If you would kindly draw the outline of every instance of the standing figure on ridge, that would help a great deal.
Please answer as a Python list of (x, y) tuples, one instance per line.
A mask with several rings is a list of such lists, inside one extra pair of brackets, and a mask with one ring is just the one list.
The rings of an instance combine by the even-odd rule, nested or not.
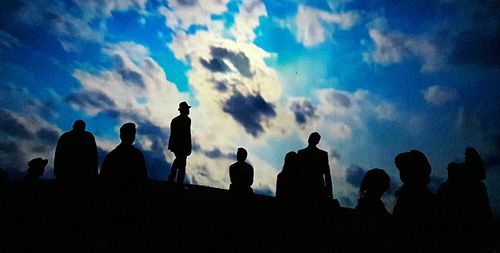
[(231, 184), (229, 190), (244, 193), (252, 193), (254, 189), (250, 188), (253, 183), (254, 171), (253, 167), (245, 161), (247, 157), (247, 151), (243, 148), (238, 148), (237, 153), (237, 162), (232, 164), (229, 168), (229, 172)]
[(312, 199), (320, 201), (333, 198), (333, 193), (331, 176), (330, 171), (328, 154), (327, 152), (316, 147), (321, 138), (320, 133), (314, 132), (310, 134), (308, 141), (308, 147), (298, 151), (299, 163), (301, 168), (304, 172), (308, 193)]
[(170, 128), (171, 131), (169, 139), (168, 148), (171, 151), (175, 154), (175, 159), (171, 167), (171, 170), (168, 179), (169, 182), (173, 182), (177, 179), (176, 183), (183, 184), (184, 180), (187, 160), (187, 156), (191, 154), (192, 149), (191, 134), (190, 132), (191, 120), (188, 116), (189, 115), (191, 106), (190, 106), (185, 102), (181, 102), (178, 109), (180, 113), (180, 115), (176, 117), (171, 121)]
[(134, 123), (124, 123), (120, 129), (120, 135), (121, 143), (113, 150), (107, 154), (103, 162), (100, 174), (102, 186), (101, 198), (103, 202), (102, 206), (103, 214), (103, 232), (108, 233), (109, 238), (116, 247), (113, 251), (142, 252), (144, 237), (144, 212), (146, 188), (147, 172), (144, 156), (142, 151), (132, 145), (135, 141), (136, 127)]
[(57, 180), (68, 186), (75, 186), (73, 187), (88, 185), (96, 182), (98, 175), (98, 153), (95, 139), (92, 133), (85, 131), (86, 125), (84, 121), (79, 119), (74, 122), (73, 129), (62, 134), (57, 143), (54, 161), (54, 173)]

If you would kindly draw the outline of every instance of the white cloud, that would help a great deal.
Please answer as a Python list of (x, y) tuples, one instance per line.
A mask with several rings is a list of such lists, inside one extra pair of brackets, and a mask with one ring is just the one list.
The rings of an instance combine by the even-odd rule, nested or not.
[(351, 28), (356, 22), (358, 18), (357, 14), (355, 12), (333, 13), (326, 11), (317, 9), (303, 5), (299, 5), (296, 20), (296, 39), (307, 47), (311, 47), (320, 44), (325, 41), (327, 37), (330, 37), (336, 26), (343, 30)]
[(449, 88), (437, 85), (429, 86), (426, 90), (422, 91), (425, 100), (429, 103), (436, 105), (442, 105), (450, 102), (457, 99), (458, 98), (458, 94), (456, 90), (454, 89)]
[(231, 32), (235, 37), (237, 41), (243, 41), (250, 42), (254, 40), (256, 36), (253, 30), (260, 25), (259, 19), (263, 16), (267, 16), (267, 12), (264, 4), (259, 0), (246, 0), (240, 5), (239, 12), (235, 17), (235, 23), (231, 30)]
[(167, 26), (171, 28), (175, 31), (179, 30), (187, 30), (192, 25), (201, 25), (210, 26), (212, 21), (211, 15), (216, 15), (224, 13), (227, 9), (228, 0), (172, 0), (168, 2), (169, 7), (160, 7), (160, 13), (165, 16)]
[(422, 61), (421, 72), (433, 72), (438, 70), (443, 66), (444, 62), (443, 55), (440, 54), (439, 48), (428, 40), (423, 38), (412, 37), (397, 31), (387, 31), (376, 28), (371, 28), (369, 31), (369, 35), (375, 45), (375, 50), (371, 52), (368, 52), (363, 55), (365, 62), (379, 64), (385, 66), (397, 63), (399, 63), (408, 58), (415, 57)]

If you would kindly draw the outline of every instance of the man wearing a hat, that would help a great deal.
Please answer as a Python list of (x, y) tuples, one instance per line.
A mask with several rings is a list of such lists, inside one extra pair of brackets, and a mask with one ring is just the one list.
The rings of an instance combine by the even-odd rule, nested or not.
[(25, 175), (24, 180), (29, 181), (34, 181), (38, 179), (41, 175), (43, 175), (45, 168), (48, 164), (48, 160), (39, 157), (31, 160), (28, 164), (27, 174)]
[(190, 106), (185, 102), (181, 102), (178, 109), (180, 113), (180, 115), (176, 117), (171, 121), (170, 128), (171, 131), (169, 139), (168, 148), (171, 151), (175, 154), (175, 159), (172, 165), (170, 173), (168, 179), (169, 182), (175, 182), (182, 184), (184, 180), (185, 174), (186, 165), (187, 157), (191, 154), (192, 148), (190, 128), (191, 124), (191, 119), (187, 116), (189, 115), (191, 106)]

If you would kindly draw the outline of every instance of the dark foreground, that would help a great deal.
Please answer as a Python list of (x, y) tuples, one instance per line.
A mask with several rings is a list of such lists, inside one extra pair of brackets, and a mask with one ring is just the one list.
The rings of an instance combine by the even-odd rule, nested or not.
[[(289, 231), (283, 230), (280, 216), (277, 212), (275, 198), (261, 195), (255, 195), (242, 201), (235, 201), (235, 197), (227, 190), (191, 185), (180, 188), (161, 181), (148, 180), (146, 196), (138, 207), (136, 203), (128, 203), (110, 211), (106, 208), (111, 200), (96, 197), (91, 201), (75, 201), (76, 197), (60, 192), (60, 188), (55, 181), (48, 180), (40, 182), (26, 190), (22, 182), (12, 182), (3, 189), (0, 204), (0, 231), (1, 235), (0, 252), (352, 252), (355, 231), (353, 209), (339, 207), (333, 202), (326, 207), (325, 216), (316, 227), (303, 227), (314, 232), (299, 235), (290, 235)], [(486, 252), (499, 252), (497, 247), (490, 248)], [(296, 226), (288, 223), (287, 228)], [(305, 243), (297, 243), (301, 239)], [(291, 249), (288, 245), (295, 245)]]

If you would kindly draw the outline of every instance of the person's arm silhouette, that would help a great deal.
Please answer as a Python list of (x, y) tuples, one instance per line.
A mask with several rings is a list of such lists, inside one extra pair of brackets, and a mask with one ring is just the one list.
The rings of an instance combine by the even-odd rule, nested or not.
[(329, 154), (325, 152), (325, 156), (324, 161), (325, 159), (323, 173), (324, 173), (326, 192), (327, 190), (327, 197), (330, 199), (334, 198), (333, 197), (333, 191), (331, 175), (330, 170), (328, 155)]

